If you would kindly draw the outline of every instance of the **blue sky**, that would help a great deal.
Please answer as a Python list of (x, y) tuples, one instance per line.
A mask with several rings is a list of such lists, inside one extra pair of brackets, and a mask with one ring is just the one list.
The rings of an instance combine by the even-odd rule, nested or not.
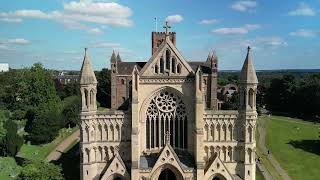
[(45, 68), (79, 70), (83, 57), (83, 48), (88, 46), (91, 62), (96, 70), (109, 66), (109, 60), (113, 50), (119, 53), (125, 61), (147, 61), (151, 55), (151, 32), (155, 30), (155, 16), (158, 20), (158, 31), (163, 31), (162, 26), (167, 19), (170, 23), (173, 31), (177, 32), (177, 47), (187, 60), (198, 61), (205, 60), (209, 52), (214, 50), (219, 58), (219, 70), (240, 69), (244, 60), (246, 52), (246, 46), (250, 45), (253, 49), (254, 62), (257, 69), (320, 69), (320, 0), (301, 1), (297, 0), (215, 0), (203, 0), (199, 1), (191, 0), (178, 1), (162, 0), (155, 1), (147, 0), (82, 0), (78, 1), (58, 0), (30, 0), (26, 1), (16, 0), (0, 1), (0, 63), (9, 63), (11, 67), (16, 68), (27, 67), (36, 62), (44, 63)]

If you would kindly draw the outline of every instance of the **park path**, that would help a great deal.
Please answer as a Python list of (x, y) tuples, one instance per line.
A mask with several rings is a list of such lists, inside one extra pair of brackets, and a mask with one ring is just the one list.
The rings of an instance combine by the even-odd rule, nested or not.
[(257, 162), (256, 163), (257, 167), (262, 174), (265, 180), (274, 180), (274, 179), (269, 172), (265, 167), (263, 163)]
[[(267, 154), (267, 157), (269, 161), (270, 161), (272, 165), (278, 173), (282, 178), (282, 179), (287, 180), (291, 180), (290, 176), (287, 173), (280, 165), (276, 159), (274, 157), (271, 152), (267, 153), (268, 151), (265, 145), (265, 139), (266, 131), (268, 123), (269, 122), (263, 124), (265, 125), (260, 124), (258, 125), (259, 137), (259, 147), (261, 148), (262, 152), (262, 153)], [(266, 121), (269, 121), (270, 119), (270, 118), (266, 120)]]
[(50, 153), (46, 158), (46, 159), (48, 162), (56, 160), (58, 160), (60, 157), (64, 152), (74, 141), (79, 140), (80, 140), (80, 130), (78, 130), (76, 131), (63, 141), (52, 151)]

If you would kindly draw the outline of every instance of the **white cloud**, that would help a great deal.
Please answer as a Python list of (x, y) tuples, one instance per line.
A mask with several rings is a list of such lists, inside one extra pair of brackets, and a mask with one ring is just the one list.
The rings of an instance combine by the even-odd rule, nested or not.
[(312, 30), (304, 29), (300, 29), (294, 32), (290, 32), (289, 35), (294, 36), (303, 37), (312, 38), (310, 37), (315, 37), (317, 36), (317, 32), (316, 32)]
[(288, 44), (286, 41), (279, 37), (259, 37), (261, 38), (256, 38), (253, 42), (254, 44), (261, 45), (259, 44), (266, 45), (281, 47), (285, 47), (289, 45)]
[(30, 41), (22, 38), (14, 38), (16, 39), (12, 39), (0, 40), (0, 49), (3, 50), (13, 51), (16, 50), (15, 46), (20, 45), (27, 45), (31, 43)]
[(275, 36), (270, 36), (272, 37), (259, 37), (250, 39), (246, 39), (240, 38), (224, 41), (219, 42), (215, 43), (214, 47), (217, 51), (218, 52), (225, 54), (235, 53), (239, 53), (244, 52), (247, 47), (250, 46), (253, 50), (258, 51), (270, 52), (279, 48), (284, 48), (288, 46), (288, 44), (283, 38)]
[(168, 21), (170, 23), (178, 23), (182, 21), (183, 19), (184, 18), (180, 15), (170, 15), (172, 16), (168, 16), (166, 17), (166, 21)]
[(131, 9), (125, 6), (123, 6), (117, 3), (112, 2), (110, 3), (99, 2), (95, 3), (77, 2), (72, 1), (72, 2), (64, 4), (64, 10), (69, 12), (81, 14), (94, 15), (102, 15), (106, 17), (113, 17), (117, 18), (122, 17), (124, 18), (129, 17), (133, 14), (132, 13)]
[(104, 42), (94, 42), (92, 43), (94, 47), (101, 48), (113, 48), (111, 49), (119, 48), (120, 46), (120, 44), (118, 43)]
[(22, 19), (20, 18), (1, 18), (0, 21), (11, 23), (18, 23), (22, 22)]
[[(43, 19), (55, 21), (64, 24), (66, 28), (73, 29), (77, 29), (84, 30), (90, 33), (97, 34), (102, 34), (102, 29), (95, 27), (88, 27), (87, 23), (95, 24), (99, 26), (106, 25), (118, 27), (130, 27), (133, 25), (133, 21), (129, 19), (132, 15), (132, 10), (128, 7), (114, 2), (88, 1), (82, 1), (78, 2), (72, 1), (67, 3), (63, 4), (63, 10), (56, 11), (44, 12), (40, 10), (18, 10), (11, 12), (1, 12), (0, 17), (2, 21), (19, 22), (26, 18), (33, 19)], [(77, 27), (73, 28), (65, 24), (76, 24)]]
[(255, 30), (261, 27), (260, 25), (256, 24), (247, 24), (242, 27), (226, 28), (219, 28), (211, 31), (214, 33), (225, 35), (231, 35), (242, 34), (246, 34), (250, 31)]
[(243, 27), (246, 28), (248, 30), (255, 30), (261, 28), (261, 25), (257, 24), (247, 24)]
[(251, 10), (253, 10), (257, 5), (256, 1), (254, 0), (239, 0), (241, 1), (237, 1), (232, 4), (231, 5), (230, 7), (235, 10), (239, 11), (244, 12)]
[(10, 44), (21, 45), (25, 45), (30, 44), (30, 41), (22, 38), (18, 38), (14, 39), (9, 39), (4, 43), (6, 44)]
[(220, 29), (216, 29), (211, 32), (213, 32), (219, 34), (225, 34), (223, 35), (231, 34), (229, 35), (234, 34), (247, 34), (248, 32), (248, 30), (244, 28), (218, 28)]
[(205, 25), (214, 24), (220, 22), (220, 20), (216, 19), (204, 19), (200, 21), (199, 24)]
[(66, 28), (70, 29), (74, 29), (83, 30), (91, 34), (99, 35), (104, 33), (103, 32), (101, 29), (97, 28), (92, 28), (80, 23), (76, 21), (69, 20), (65, 20), (62, 22), (60, 23), (63, 23)]
[(313, 9), (308, 5), (304, 3), (300, 3), (299, 7), (296, 9), (289, 12), (288, 13), (289, 16), (315, 16), (316, 14), (315, 10)]

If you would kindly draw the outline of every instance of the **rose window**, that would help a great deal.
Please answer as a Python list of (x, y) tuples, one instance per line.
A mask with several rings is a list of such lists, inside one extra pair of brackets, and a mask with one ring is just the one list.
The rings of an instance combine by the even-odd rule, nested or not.
[(187, 120), (185, 103), (184, 105), (182, 99), (173, 92), (165, 90), (167, 91), (161, 91), (155, 94), (146, 110), (146, 136), (147, 134), (146, 142), (146, 146), (148, 150), (156, 150), (164, 146), (167, 132), (170, 134), (170, 143), (172, 147), (182, 149), (186, 148), (187, 142), (187, 125), (186, 120)]

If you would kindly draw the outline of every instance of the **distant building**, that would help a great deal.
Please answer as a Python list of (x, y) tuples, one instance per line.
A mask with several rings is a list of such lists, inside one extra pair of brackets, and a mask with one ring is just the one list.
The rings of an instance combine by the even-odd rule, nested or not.
[(238, 86), (235, 84), (228, 84), (226, 85), (220, 89), (218, 89), (218, 96), (220, 100), (224, 101), (224, 102), (229, 100), (235, 92), (238, 92)]
[(9, 64), (7, 63), (0, 63), (0, 72), (8, 72), (9, 70)]
[(55, 81), (57, 85), (66, 85), (72, 83), (78, 83), (79, 79), (79, 75), (69, 75), (65, 72), (61, 72), (56, 76)]

